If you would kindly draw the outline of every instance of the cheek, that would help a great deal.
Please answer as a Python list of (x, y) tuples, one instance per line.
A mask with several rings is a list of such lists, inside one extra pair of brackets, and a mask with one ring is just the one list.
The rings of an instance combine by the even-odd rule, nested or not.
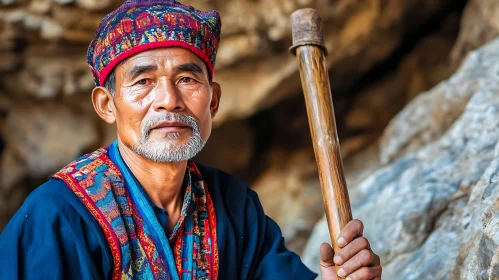
[(198, 104), (203, 104), (203, 107), (205, 104), (209, 104), (211, 95), (208, 89), (202, 88), (198, 88), (198, 89), (194, 91), (190, 94), (190, 98), (192, 102), (194, 102)]
[(211, 133), (212, 123), (211, 113), (210, 109), (211, 95), (209, 91), (196, 91), (190, 96), (189, 109), (195, 116), (198, 119), (202, 135), (201, 135), (204, 140), (208, 140), (207, 139)]
[(125, 96), (118, 101), (116, 105), (119, 113), (117, 119), (118, 134), (120, 138), (124, 142), (128, 144), (135, 143), (139, 138), (141, 134), (141, 124), (148, 111), (149, 106), (152, 102), (151, 97), (147, 96), (141, 99), (134, 99), (130, 97)]
[(147, 110), (153, 102), (155, 97), (154, 89), (145, 89), (129, 88), (125, 88), (121, 97), (121, 102), (136, 111)]
[(204, 123), (201, 124), (201, 138), (205, 141), (207, 141), (210, 135), (211, 135), (212, 125), (211, 117), (204, 119)]
[(210, 113), (210, 109), (211, 95), (209, 91), (207, 90), (198, 90), (188, 95), (188, 101), (186, 102), (189, 108), (196, 116), (204, 118), (207, 112)]

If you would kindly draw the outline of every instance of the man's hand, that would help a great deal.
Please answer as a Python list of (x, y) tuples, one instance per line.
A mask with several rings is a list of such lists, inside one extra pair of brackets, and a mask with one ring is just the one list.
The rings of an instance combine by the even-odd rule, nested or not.
[[(380, 264), (380, 258), (372, 252), (369, 242), (363, 235), (363, 223), (359, 220), (352, 220), (343, 228), (337, 241), (338, 246), (342, 249), (335, 256), (332, 248), (328, 243), (323, 243), (320, 248), (321, 260), (321, 274), (323, 280), (337, 280), (339, 276), (351, 280), (369, 280), (373, 279), (377, 280), (381, 280), (382, 268)], [(339, 267), (337, 273), (335, 265)]]

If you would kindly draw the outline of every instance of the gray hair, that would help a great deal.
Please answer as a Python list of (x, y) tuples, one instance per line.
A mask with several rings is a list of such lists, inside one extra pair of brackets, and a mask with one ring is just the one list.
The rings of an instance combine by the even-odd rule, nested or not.
[(104, 86), (111, 94), (114, 98), (114, 96), (116, 89), (116, 81), (115, 70), (113, 70), (109, 75), (106, 80)]
[(112, 71), (111, 71), (104, 84), (104, 88), (106, 88), (111, 94), (114, 98), (114, 96), (116, 89), (116, 76), (115, 72), (117, 68), (127, 61), (127, 59), (125, 59), (117, 64)]

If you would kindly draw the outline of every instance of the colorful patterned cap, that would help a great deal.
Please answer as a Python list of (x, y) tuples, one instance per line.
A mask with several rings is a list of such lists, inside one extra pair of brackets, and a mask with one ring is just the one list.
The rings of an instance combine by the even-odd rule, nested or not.
[(201, 58), (207, 65), (211, 79), (213, 78), (216, 55), (220, 39), (221, 21), (218, 11), (202, 12), (190, 6), (186, 6), (174, 0), (127, 0), (123, 5), (103, 18), (88, 49), (87, 60), (94, 77), (97, 86), (103, 86), (107, 78), (116, 65), (122, 61), (140, 52), (156, 48), (173, 47), (181, 47), (189, 50)]

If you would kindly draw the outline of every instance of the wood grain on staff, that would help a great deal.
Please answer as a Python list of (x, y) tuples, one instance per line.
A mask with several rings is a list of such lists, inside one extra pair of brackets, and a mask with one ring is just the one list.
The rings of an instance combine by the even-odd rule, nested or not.
[(310, 9), (301, 9), (291, 14), (291, 21), (293, 29), (293, 45), (290, 50), (297, 58), (306, 105), (309, 123), (319, 174), (327, 221), (332, 244), (335, 253), (340, 251), (336, 241), (339, 237), (341, 230), (352, 218), (351, 210), (340, 151), (328, 73), (325, 61), (327, 50), (324, 45), (321, 19), (317, 11)]
[(340, 153), (340, 148), (338, 139), (329, 79), (327, 74), (324, 56), (322, 49), (316, 46), (308, 45), (298, 47), (296, 51), (305, 99), (309, 123), (315, 155), (318, 167), (327, 221), (332, 242), (335, 253), (340, 250), (335, 241), (339, 236), (341, 230), (352, 218), (347, 188), (343, 170), (342, 159)]

